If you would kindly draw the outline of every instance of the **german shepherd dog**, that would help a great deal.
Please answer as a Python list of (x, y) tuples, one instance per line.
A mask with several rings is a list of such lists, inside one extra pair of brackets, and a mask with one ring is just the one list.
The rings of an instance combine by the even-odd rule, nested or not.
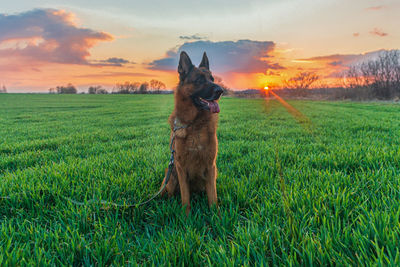
[(214, 79), (209, 69), (209, 62), (206, 53), (203, 54), (202, 60), (198, 68), (194, 66), (186, 52), (181, 52), (178, 69), (179, 77), (179, 83), (174, 93), (175, 101), (175, 106), (173, 111), (169, 118), (169, 123), (171, 127), (171, 139), (174, 135), (175, 139), (172, 147), (175, 151), (175, 163), (169, 180), (163, 192), (171, 196), (180, 191), (181, 197), (182, 205), (186, 207), (186, 214), (190, 213), (190, 197), (191, 193), (200, 192), (206, 192), (209, 206), (216, 205), (217, 201), (216, 181), (217, 175), (216, 159), (218, 142), (216, 133), (218, 120), (218, 114), (220, 111), (218, 100), (223, 92), (222, 88), (214, 83)]

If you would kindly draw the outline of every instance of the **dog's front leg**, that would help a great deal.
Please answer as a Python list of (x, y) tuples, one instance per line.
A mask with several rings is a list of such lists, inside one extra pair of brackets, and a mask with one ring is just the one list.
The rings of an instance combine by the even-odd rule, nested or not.
[[(164, 196), (167, 192), (168, 194), (168, 196), (171, 197), (175, 194), (178, 184), (178, 180), (177, 176), (176, 169), (174, 166), (171, 172), (170, 177), (170, 178), (164, 189), (161, 193), (161, 196)], [(166, 179), (167, 179), (168, 169), (167, 167), (165, 171), (165, 176), (161, 186), (161, 188), (163, 187)]]
[(206, 184), (206, 191), (208, 199), (208, 203), (211, 208), (213, 205), (217, 205), (217, 197), (216, 184), (217, 170), (215, 165), (209, 170)]
[(191, 207), (190, 202), (190, 191), (187, 174), (177, 163), (176, 170), (177, 170), (179, 183), (181, 196), (182, 205), (186, 207), (186, 215), (188, 215), (190, 211)]

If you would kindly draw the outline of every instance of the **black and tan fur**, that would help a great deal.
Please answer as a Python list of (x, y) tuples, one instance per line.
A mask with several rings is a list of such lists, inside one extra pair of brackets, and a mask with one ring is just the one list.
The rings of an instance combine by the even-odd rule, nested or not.
[(190, 213), (190, 197), (192, 193), (205, 191), (208, 198), (208, 202), (210, 206), (217, 204), (217, 194), (216, 185), (217, 173), (216, 160), (218, 148), (218, 142), (216, 132), (217, 128), (219, 107), (217, 102), (223, 91), (218, 85), (214, 83), (214, 79), (209, 69), (209, 62), (206, 54), (204, 53), (202, 61), (197, 69), (193, 64), (188, 55), (183, 51), (180, 56), (180, 60), (178, 69), (180, 81), (174, 94), (175, 98), (175, 107), (169, 119), (171, 127), (171, 137), (173, 133), (174, 126), (181, 126), (186, 127), (176, 131), (174, 144), (175, 154), (175, 165), (171, 177), (166, 187), (169, 197), (180, 191), (182, 203), (186, 208), (186, 213)]

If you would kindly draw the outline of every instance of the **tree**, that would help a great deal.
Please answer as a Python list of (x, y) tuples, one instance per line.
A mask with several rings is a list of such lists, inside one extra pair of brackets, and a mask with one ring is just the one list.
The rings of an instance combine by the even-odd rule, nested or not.
[(5, 85), (2, 85), (1, 89), (0, 87), (0, 93), (7, 93), (7, 90)]
[(345, 73), (344, 78), (344, 83), (346, 88), (360, 88), (364, 86), (365, 85), (365, 81), (360, 66), (352, 65), (354, 66), (350, 66)]
[(140, 83), (134, 82), (136, 83), (126, 82), (122, 84), (118, 83), (116, 85), (114, 88), (112, 93), (119, 94), (131, 94), (138, 93)]
[(285, 81), (287, 88), (296, 89), (309, 89), (314, 82), (318, 81), (319, 77), (318, 75), (312, 72), (300, 72), (295, 76), (286, 81)]
[(146, 82), (145, 82), (141, 84), (139, 88), (139, 93), (144, 94), (146, 94), (149, 86), (150, 85)]
[(56, 90), (58, 94), (75, 94), (77, 93), (77, 89), (70, 83), (66, 86), (58, 86), (57, 85)]
[(99, 88), (96, 93), (99, 94), (108, 94), (109, 93), (106, 89), (102, 88)]
[(392, 97), (395, 94), (400, 94), (400, 55), (398, 50), (393, 50), (389, 51), (384, 51), (380, 54), (376, 60), (371, 60), (362, 64), (362, 71), (366, 81), (366, 85), (372, 88), (376, 96), (379, 98), (387, 99)]
[(345, 71), (343, 76), (344, 78), (346, 88), (352, 89), (359, 88), (369, 89), (375, 97), (383, 99), (388, 99), (396, 95), (400, 95), (400, 54), (399, 50), (393, 50), (389, 51), (382, 51), (376, 59), (372, 59), (357, 65), (352, 65)]
[(105, 89), (101, 87), (103, 86), (98, 85), (100, 86), (90, 86), (88, 89), (88, 93), (91, 94), (108, 94), (108, 91)]
[(296, 75), (288, 80), (284, 81), (286, 88), (291, 89), (296, 89), (296, 93), (301, 96), (305, 96), (307, 95), (307, 91), (311, 88), (312, 84), (319, 80), (319, 76), (316, 74), (312, 72), (301, 72)]
[(151, 90), (157, 93), (160, 93), (160, 90), (162, 90), (166, 89), (166, 85), (162, 82), (158, 80), (152, 79), (150, 82), (149, 86), (150, 90)]
[(96, 94), (97, 90), (100, 86), (90, 86), (88, 89), (88, 94)]

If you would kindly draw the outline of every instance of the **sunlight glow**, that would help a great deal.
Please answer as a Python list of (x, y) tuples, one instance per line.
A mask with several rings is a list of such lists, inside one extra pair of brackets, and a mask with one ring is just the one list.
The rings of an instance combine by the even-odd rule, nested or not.
[[(280, 103), (281, 105), (285, 107), (288, 112), (300, 123), (307, 132), (312, 133), (312, 124), (309, 118), (305, 116), (305, 115), (295, 108), (288, 103), (274, 92), (272, 90), (268, 90)], [(269, 101), (269, 96), (267, 99), (268, 103)]]
[(266, 86), (265, 85), (264, 90), (268, 91), (270, 89), (268, 88), (270, 87)]

